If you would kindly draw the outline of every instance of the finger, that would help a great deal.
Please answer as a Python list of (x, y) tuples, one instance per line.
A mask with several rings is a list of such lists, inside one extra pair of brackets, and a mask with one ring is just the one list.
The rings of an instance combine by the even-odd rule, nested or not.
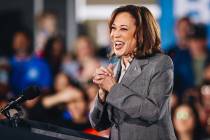
[(101, 69), (97, 70), (96, 69), (95, 75), (107, 75), (107, 72)]
[(106, 73), (104, 74), (111, 76), (112, 73), (106, 68), (102, 67), (99, 69), (102, 70), (104, 72)]
[(93, 79), (93, 83), (99, 85), (103, 82), (103, 78), (102, 80), (97, 80)]
[(94, 76), (99, 75), (103, 75), (112, 76), (113, 74), (112, 70), (106, 69), (108, 68), (100, 67), (101, 68), (97, 69)]
[(109, 64), (107, 68), (108, 71), (113, 75), (114, 75), (113, 68), (114, 70), (114, 65), (113, 64)]
[(110, 63), (108, 66), (108, 70), (109, 69), (113, 71), (114, 69), (114, 65)]
[(108, 76), (102, 75), (97, 75), (92, 79), (98, 80), (106, 78)]

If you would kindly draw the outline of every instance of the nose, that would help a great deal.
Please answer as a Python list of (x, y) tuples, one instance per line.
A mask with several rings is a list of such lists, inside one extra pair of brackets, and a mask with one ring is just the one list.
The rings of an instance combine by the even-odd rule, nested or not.
[(112, 30), (111, 36), (114, 38), (118, 38), (122, 35), (121, 34), (119, 30), (114, 30), (113, 32)]

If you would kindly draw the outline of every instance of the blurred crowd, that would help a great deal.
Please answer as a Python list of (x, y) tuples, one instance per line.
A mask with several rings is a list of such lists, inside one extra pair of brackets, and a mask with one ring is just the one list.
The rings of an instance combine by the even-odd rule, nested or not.
[[(109, 130), (99, 132), (91, 128), (88, 118), (88, 114), (97, 93), (98, 87), (92, 83), (92, 77), (94, 70), (102, 65), (105, 66), (114, 61), (109, 60), (106, 56), (109, 49), (102, 49), (96, 46), (89, 36), (80, 35), (71, 46), (71, 51), (65, 44), (65, 38), (61, 36), (56, 27), (56, 16), (51, 13), (42, 13), (37, 18), (37, 31), (34, 41), (29, 31), (24, 29), (19, 30), (14, 33), (11, 46), (13, 51), (12, 56), (8, 57), (2, 56), (0, 59), (0, 106), (5, 106), (11, 100), (21, 94), (22, 90), (31, 85), (36, 85), (40, 87), (41, 92), (41, 96), (32, 100), (25, 102), (23, 106), (24, 114), (24, 118), (53, 124), (87, 133), (105, 137), (109, 137)], [(171, 99), (172, 118), (174, 125), (176, 134), (179, 140), (202, 140), (210, 138), (210, 56), (207, 45), (207, 29), (206, 25), (199, 23), (193, 23), (187, 16), (177, 20), (174, 31), (177, 40), (165, 51), (172, 59), (174, 63), (174, 90)], [(4, 119), (4, 115), (0, 115), (0, 119)], [(35, 45), (33, 47), (33, 41)]]

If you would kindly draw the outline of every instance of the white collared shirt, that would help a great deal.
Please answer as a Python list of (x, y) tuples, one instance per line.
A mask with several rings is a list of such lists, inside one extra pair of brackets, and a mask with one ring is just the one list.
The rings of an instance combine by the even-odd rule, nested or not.
[(118, 83), (120, 83), (122, 79), (125, 74), (125, 73), (130, 65), (133, 59), (130, 60), (126, 66), (125, 65), (123, 62), (122, 58), (120, 61), (121, 65), (121, 70), (120, 77), (118, 81)]

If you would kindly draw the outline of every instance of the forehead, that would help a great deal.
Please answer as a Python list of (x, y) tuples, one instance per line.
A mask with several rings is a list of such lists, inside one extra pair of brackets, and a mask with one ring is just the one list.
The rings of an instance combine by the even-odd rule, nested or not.
[(187, 106), (180, 106), (179, 109), (178, 107), (176, 112), (181, 112), (192, 113), (192, 110)]
[(130, 13), (126, 12), (120, 12), (122, 13), (118, 13), (115, 18), (113, 24), (121, 26), (119, 25), (129, 25), (127, 26), (135, 24), (135, 19)]

